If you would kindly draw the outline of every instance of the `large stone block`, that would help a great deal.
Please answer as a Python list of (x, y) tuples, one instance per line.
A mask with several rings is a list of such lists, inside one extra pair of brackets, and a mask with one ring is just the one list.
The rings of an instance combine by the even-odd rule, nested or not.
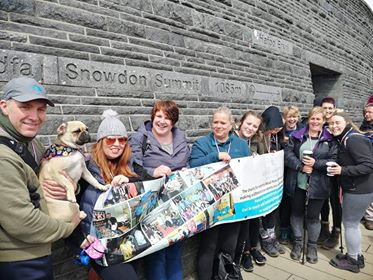
[(145, 38), (145, 27), (139, 24), (134, 23), (127, 21), (122, 20), (113, 18), (107, 18), (108, 31), (115, 33), (138, 37), (142, 37)]
[(80, 9), (72, 8), (66, 6), (62, 6), (50, 3), (42, 2), (37, 2), (35, 8), (36, 16), (70, 23), (78, 25), (92, 28), (96, 29), (107, 30), (107, 25), (105, 16), (100, 15), (91, 13)]
[(31, 44), (40, 45), (48, 47), (59, 48), (63, 49), (80, 51), (85, 52), (96, 53), (100, 53), (99, 47), (90, 45), (71, 42), (61, 41), (63, 40), (57, 40), (46, 38), (33, 36), (29, 36), (29, 39)]
[(67, 38), (67, 33), (59, 31), (41, 28), (30, 26), (9, 22), (0, 22), (0, 29), (5, 30), (7, 30), (20, 33), (25, 33), (37, 35), (42, 36), (59, 39), (63, 39), (66, 40)]
[(26, 14), (30, 14), (30, 15), (34, 14), (35, 2), (34, 0), (3, 0), (1, 1), (0, 2), (0, 9), (9, 12), (19, 13)]

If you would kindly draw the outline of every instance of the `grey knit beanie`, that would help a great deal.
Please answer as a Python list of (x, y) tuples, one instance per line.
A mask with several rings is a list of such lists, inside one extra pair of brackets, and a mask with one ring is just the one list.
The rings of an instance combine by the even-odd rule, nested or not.
[(98, 128), (97, 135), (97, 141), (98, 141), (103, 138), (109, 136), (122, 136), (127, 138), (128, 136), (127, 131), (123, 123), (119, 120), (117, 112), (110, 109), (104, 111), (101, 117), (102, 121)]

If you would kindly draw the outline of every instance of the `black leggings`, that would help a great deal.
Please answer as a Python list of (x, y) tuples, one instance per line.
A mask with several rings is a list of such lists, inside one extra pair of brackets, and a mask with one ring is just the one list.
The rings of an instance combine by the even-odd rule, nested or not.
[(240, 230), (240, 226), (241, 222), (235, 222), (216, 226), (200, 233), (200, 245), (198, 255), (197, 267), (198, 279), (201, 280), (211, 280), (213, 271), (213, 266), (216, 253), (221, 252), (231, 255), (233, 260), (235, 256), (235, 251)]
[[(238, 238), (236, 251), (235, 262), (238, 263), (240, 259), (242, 251), (246, 252), (250, 250), (251, 249), (256, 248), (257, 245), (259, 240), (259, 224), (260, 226), (259, 218), (253, 218), (255, 219), (251, 219), (244, 221), (242, 221), (241, 224), (239, 236)], [(245, 245), (243, 249), (243, 247), (244, 243)]]
[(329, 200), (330, 200), (330, 204), (332, 209), (333, 227), (334, 228), (341, 228), (342, 213), (341, 202), (340, 204), (339, 193), (339, 187), (333, 180), (333, 185), (332, 185), (330, 198), (331, 199), (326, 199), (323, 205), (321, 212), (321, 221), (326, 222), (330, 221), (329, 220), (329, 211), (330, 213), (329, 204)]
[(103, 280), (111, 280), (120, 278), (122, 275), (125, 279), (132, 280), (137, 280), (138, 278), (137, 274), (132, 263), (121, 263), (105, 267), (97, 265), (95, 262), (91, 262), (92, 266), (99, 275)]
[(290, 223), (291, 205), (291, 201), (290, 196), (285, 193), (287, 192), (283, 192), (283, 196), (279, 207), (280, 217), (280, 227), (283, 228), (288, 228), (290, 227)]
[(277, 209), (279, 208), (277, 208), (270, 213), (266, 215), (261, 218), (262, 220), (262, 225), (264, 230), (270, 229), (275, 227), (275, 217), (277, 214)]

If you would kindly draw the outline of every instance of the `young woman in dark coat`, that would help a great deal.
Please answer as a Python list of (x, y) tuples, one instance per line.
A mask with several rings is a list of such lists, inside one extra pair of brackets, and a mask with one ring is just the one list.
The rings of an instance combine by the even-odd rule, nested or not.
[[(286, 173), (284, 186), (286, 194), (290, 196), (291, 204), (291, 214), (290, 221), (295, 240), (293, 248), (291, 252), (291, 258), (295, 260), (300, 259), (303, 248), (303, 227), (305, 211), (305, 201), (308, 197), (308, 202), (306, 218), (308, 238), (307, 243), (307, 261), (313, 263), (317, 263), (317, 241), (320, 231), (320, 223), (319, 216), (324, 200), (329, 197), (331, 185), (330, 179), (326, 174), (326, 162), (331, 161), (335, 161), (337, 156), (337, 146), (331, 135), (323, 126), (325, 119), (324, 110), (320, 107), (315, 107), (308, 113), (308, 123), (306, 127), (294, 132), (290, 136), (289, 142), (285, 149), (285, 159)], [(313, 152), (312, 157), (302, 155), (307, 149)]]
[(337, 164), (330, 168), (329, 173), (334, 175), (338, 175), (339, 183), (343, 191), (342, 214), (342, 221), (344, 228), (347, 251), (346, 255), (339, 254), (329, 262), (330, 264), (337, 268), (354, 272), (359, 272), (364, 266), (364, 259), (361, 249), (361, 233), (359, 227), (360, 221), (363, 216), (366, 209), (373, 200), (373, 149), (372, 142), (366, 136), (362, 135), (346, 113), (342, 112), (335, 112), (331, 118), (329, 123), (329, 127), (335, 139), (337, 139), (339, 146)]

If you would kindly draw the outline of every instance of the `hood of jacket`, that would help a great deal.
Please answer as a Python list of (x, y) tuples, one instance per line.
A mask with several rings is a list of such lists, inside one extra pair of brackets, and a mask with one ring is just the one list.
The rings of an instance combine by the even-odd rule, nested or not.
[[(174, 126), (171, 130), (173, 136), (173, 140), (174, 150), (180, 144), (184, 144), (185, 142), (185, 134), (181, 130)], [(148, 121), (145, 121), (143, 125), (140, 127), (138, 131), (139, 131), (148, 137), (148, 142), (149, 140), (150, 139), (154, 139), (154, 140), (157, 144), (158, 142), (155, 138), (152, 132), (152, 123), (149, 119)]]
[(264, 130), (267, 130), (275, 128), (280, 128), (284, 126), (282, 116), (278, 108), (274, 106), (269, 106), (262, 114), (263, 122), (264, 126)]
[[(308, 124), (307, 126), (299, 130), (297, 130), (291, 133), (290, 135), (294, 138), (300, 140), (302, 140), (305, 135), (308, 135), (308, 131), (309, 129)], [(334, 138), (333, 137), (329, 131), (324, 127), (319, 137), (319, 141), (330, 141)]]

